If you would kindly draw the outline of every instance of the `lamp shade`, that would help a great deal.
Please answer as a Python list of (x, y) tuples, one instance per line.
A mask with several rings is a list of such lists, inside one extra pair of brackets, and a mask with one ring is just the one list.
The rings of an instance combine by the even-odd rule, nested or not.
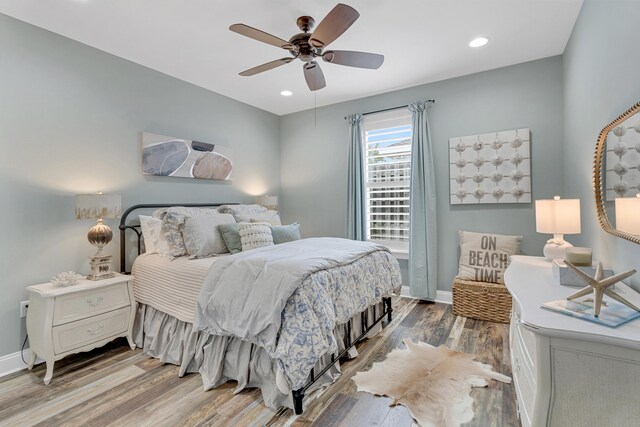
[(76, 196), (76, 219), (91, 219), (118, 218), (121, 214), (121, 195), (103, 194), (97, 193), (99, 194), (82, 194)]
[(561, 199), (557, 197), (549, 200), (536, 200), (535, 204), (536, 222), (536, 231), (540, 233), (551, 234), (576, 234), (581, 232), (580, 203), (580, 199)]
[(620, 231), (635, 235), (640, 235), (640, 193), (636, 197), (622, 198), (615, 198), (615, 206), (616, 228)]
[(270, 209), (277, 210), (278, 208), (278, 197), (276, 196), (264, 195), (263, 196), (259, 196), (255, 199), (257, 204), (265, 207)]

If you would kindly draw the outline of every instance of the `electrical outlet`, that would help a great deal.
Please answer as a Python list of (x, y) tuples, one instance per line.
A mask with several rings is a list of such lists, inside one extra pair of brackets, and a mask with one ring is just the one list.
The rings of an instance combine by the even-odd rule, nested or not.
[(20, 318), (25, 318), (27, 315), (27, 313), (29, 305), (29, 301), (24, 301), (20, 302)]

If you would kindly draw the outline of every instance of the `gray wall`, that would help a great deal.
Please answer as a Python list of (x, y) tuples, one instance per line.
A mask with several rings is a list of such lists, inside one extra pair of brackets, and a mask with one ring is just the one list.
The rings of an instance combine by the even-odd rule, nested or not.
[[(430, 112), (437, 185), (439, 268), (438, 289), (449, 290), (451, 281), (457, 272), (458, 252), (457, 229), (524, 235), (523, 252), (539, 256), (548, 236), (536, 234), (533, 204), (520, 205), (450, 206), (449, 199), (448, 138), (528, 126), (532, 133), (533, 198), (549, 198), (563, 190), (562, 109), (562, 57), (554, 57), (545, 59), (324, 107), (315, 112), (311, 110), (283, 116), (281, 122), (282, 209), (285, 221), (300, 220), (304, 236), (345, 236), (345, 216), (347, 145), (348, 127), (343, 117), (348, 114), (397, 106), (421, 99), (437, 99)], [(566, 197), (575, 194), (560, 194)]]
[[(638, 50), (640, 35), (637, 28), (640, 21), (640, 1), (586, 0), (583, 6), (563, 58), (564, 66), (564, 96), (565, 144), (564, 175), (566, 192), (582, 198), (582, 234), (575, 240), (580, 244), (594, 248), (594, 257), (612, 266), (616, 272), (634, 268), (640, 269), (640, 246), (604, 233), (598, 225), (595, 213), (591, 179), (593, 156), (598, 135), (601, 129), (635, 103), (640, 101), (640, 56)], [(631, 280), (633, 286), (640, 291), (640, 275), (636, 274)]]
[[(92, 222), (74, 220), (74, 194), (99, 191), (122, 194), (123, 206), (147, 202), (253, 201), (255, 194), (280, 193), (279, 117), (151, 70), (0, 14), (0, 143), (2, 163), (0, 178), (2, 241), (0, 248), (0, 356), (19, 350), (25, 332), (24, 325), (18, 314), (19, 301), (27, 298), (26, 286), (46, 281), (59, 272), (73, 270), (86, 273), (88, 269), (87, 257), (95, 251), (85, 238)], [(234, 181), (229, 183), (171, 178), (151, 178), (141, 176), (139, 132), (144, 131), (232, 145), (235, 157)], [(108, 247), (108, 252), (117, 253), (117, 236)], [(116, 229), (117, 222), (111, 219), (107, 224)]]

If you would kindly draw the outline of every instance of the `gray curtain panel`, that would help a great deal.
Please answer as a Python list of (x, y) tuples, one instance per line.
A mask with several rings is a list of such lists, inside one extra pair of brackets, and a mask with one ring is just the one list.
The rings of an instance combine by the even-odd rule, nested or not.
[(410, 232), (408, 268), (410, 293), (413, 297), (432, 300), (436, 298), (437, 284), (437, 238), (435, 177), (433, 163), (432, 146), (427, 111), (433, 101), (420, 101), (409, 105), (409, 109), (412, 113), (412, 151), (410, 185)]
[(362, 123), (364, 116), (360, 114), (346, 116), (349, 124), (349, 146), (348, 161), (347, 184), (347, 238), (355, 240), (366, 241), (365, 193), (364, 172), (363, 135)]

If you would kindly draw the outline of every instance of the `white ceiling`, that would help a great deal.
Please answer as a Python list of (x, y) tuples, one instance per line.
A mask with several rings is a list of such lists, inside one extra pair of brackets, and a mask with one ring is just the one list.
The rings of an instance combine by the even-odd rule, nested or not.
[[(0, 0), (0, 12), (183, 80), (279, 115), (367, 96), (555, 55), (563, 53), (583, 0), (343, 0), (360, 12), (360, 17), (347, 32), (329, 46), (334, 49), (366, 51), (385, 54), (385, 62), (379, 70), (364, 70), (321, 62), (328, 86), (314, 94), (306, 88), (300, 60), (252, 77), (240, 77), (238, 72), (262, 63), (287, 56), (289, 52), (241, 36), (228, 30), (230, 24), (241, 22), (285, 39), (299, 31), (295, 23), (297, 16), (311, 15), (319, 22), (336, 4), (338, 0), (132, 0), (116, 1), (94, 0)], [(471, 49), (467, 43), (478, 35), (490, 37), (490, 43), (486, 47)], [(294, 96), (284, 97), (279, 94), (284, 89), (293, 91)]]

